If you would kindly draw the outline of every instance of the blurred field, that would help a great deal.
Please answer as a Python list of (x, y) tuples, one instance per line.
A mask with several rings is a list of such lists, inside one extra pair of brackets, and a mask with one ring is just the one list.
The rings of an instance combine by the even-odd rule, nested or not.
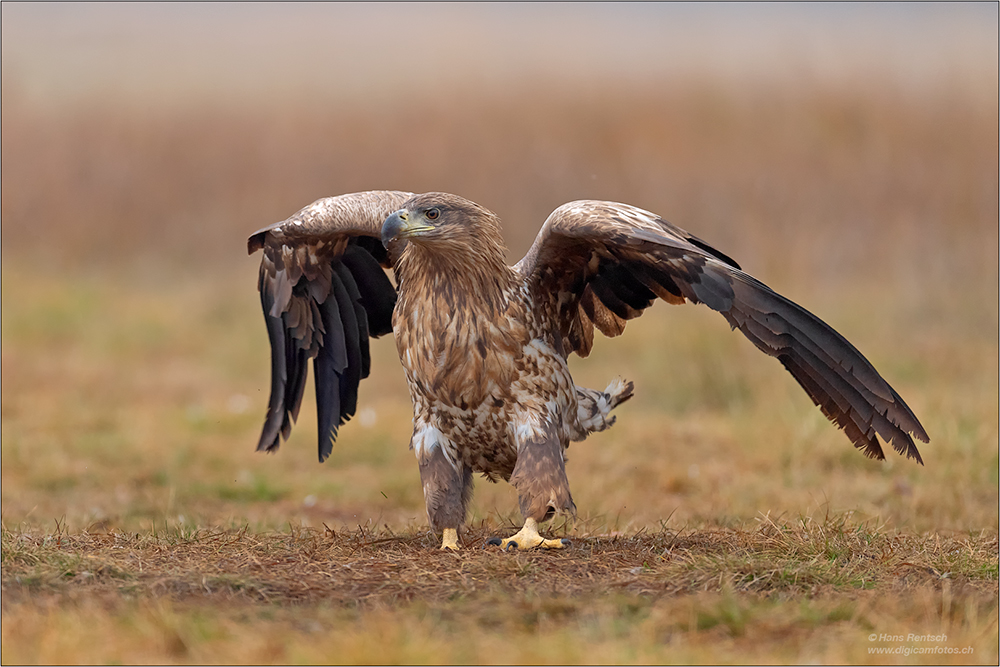
[[(169, 107), (97, 96), (46, 105), (5, 68), (2, 117), (2, 386), (3, 662), (319, 662), (996, 661), (998, 484), (998, 122), (996, 78), (965, 76), (915, 90), (879, 78), (735, 87), (716, 80), (609, 80), (555, 89), (534, 81), (446, 96), (437, 87), (380, 104), (291, 103), (276, 96), (244, 101), (209, 96)], [(921, 467), (890, 452), (885, 463), (870, 462), (821, 416), (789, 375), (705, 308), (658, 306), (573, 366), (578, 383), (601, 388), (616, 374), (636, 380), (637, 398), (619, 409), (617, 426), (569, 449), (569, 474), (580, 517), (554, 527), (579, 543), (570, 554), (437, 554), (428, 535), (417, 468), (409, 451), (410, 406), (391, 339), (376, 342), (372, 376), (361, 385), (361, 407), (324, 465), (317, 464), (311, 386), (291, 439), (275, 457), (253, 453), (268, 392), (267, 341), (255, 288), (257, 257), (245, 257), (245, 236), (322, 196), (375, 188), (454, 191), (499, 213), (515, 262), (552, 208), (577, 197), (613, 199), (652, 209), (732, 255), (747, 271), (824, 318), (860, 348), (914, 409), (931, 437)], [(520, 521), (513, 489), (480, 481), (473, 505), (469, 546)], [(973, 656), (870, 656), (871, 633), (947, 632), (950, 646), (975, 646)], [(389, 588), (358, 596), (337, 570), (367, 558)], [(283, 579), (302, 579), (302, 594), (275, 585), (275, 566)], [(450, 636), (466, 632), (482, 634), (464, 650)]]

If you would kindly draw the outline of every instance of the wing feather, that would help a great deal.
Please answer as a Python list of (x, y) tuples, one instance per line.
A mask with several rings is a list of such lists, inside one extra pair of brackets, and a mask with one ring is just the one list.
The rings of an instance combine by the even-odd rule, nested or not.
[(345, 288), (354, 312), (360, 357), (360, 369), (361, 377), (367, 377), (370, 372), (371, 362), (369, 340), (369, 328), (366, 310), (362, 304), (362, 298), (356, 282), (352, 274), (343, 263), (336, 265), (336, 274), (340, 279)]
[[(288, 374), (288, 362), (286, 354), (285, 329), (281, 320), (272, 316), (266, 316), (265, 318), (271, 350), (271, 381), (269, 407), (258, 449), (265, 443), (276, 441), (281, 431), (288, 412), (285, 399), (285, 392)], [(270, 313), (274, 295), (262, 289), (260, 293), (264, 313)]]
[(362, 377), (362, 370), (364, 363), (360, 342), (360, 329), (353, 301), (353, 297), (338, 274), (333, 274), (333, 294), (340, 311), (340, 315), (343, 325), (348, 364), (343, 374), (341, 385), (341, 418), (346, 422), (356, 412), (358, 386)]
[(326, 459), (332, 451), (332, 446), (341, 421), (341, 381), (349, 363), (344, 325), (340, 315), (340, 307), (335, 299), (327, 299), (320, 306), (325, 332), (324, 343), (314, 361), (319, 441), (319, 457), (321, 461)]
[(360, 302), (366, 314), (370, 335), (378, 337), (390, 333), (392, 329), (392, 316), (395, 305), (395, 290), (382, 267), (369, 251), (359, 244), (347, 246), (341, 260), (355, 280), (360, 296)]
[(369, 339), (392, 332), (392, 313), (396, 300), (396, 289), (383, 270), (392, 264), (379, 238), (383, 221), (414, 195), (406, 192), (370, 191), (317, 200), (286, 220), (265, 227), (248, 238), (248, 253), (263, 250), (258, 284), (271, 350), (271, 379), (269, 405), (257, 450), (274, 451), (287, 439), (299, 411), (308, 374), (308, 361), (312, 358), (315, 376), (319, 434), (318, 451), (320, 462), (329, 457), (338, 429), (356, 412), (359, 382), (369, 374), (371, 365)]
[(852, 344), (819, 318), (742, 271), (735, 261), (706, 243), (648, 211), (613, 202), (581, 201), (560, 206), (547, 220), (531, 248), (517, 265), (538, 308), (552, 316), (554, 334), (562, 337), (563, 350), (585, 356), (590, 352), (594, 326), (608, 337), (622, 334), (627, 320), (637, 317), (658, 297), (670, 303), (700, 302), (719, 312), (763, 352), (778, 359), (821, 410), (870, 458), (885, 458), (877, 435), (898, 452), (923, 463), (912, 438), (928, 442), (928, 436), (911, 409)]

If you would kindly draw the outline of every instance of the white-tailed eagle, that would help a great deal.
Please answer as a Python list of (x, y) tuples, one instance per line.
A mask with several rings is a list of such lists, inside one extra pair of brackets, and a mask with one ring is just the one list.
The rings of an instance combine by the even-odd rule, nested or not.
[[(359, 382), (370, 373), (369, 339), (393, 332), (414, 408), (411, 447), (418, 461), (430, 526), (442, 536), (442, 548), (455, 549), (471, 495), (473, 472), (508, 481), (517, 489), (525, 526), (501, 546), (559, 548), (565, 541), (541, 538), (536, 525), (558, 512), (575, 512), (565, 471), (564, 452), (569, 444), (613, 424), (612, 409), (632, 396), (633, 383), (615, 380), (603, 392), (575, 386), (568, 367), (568, 355), (590, 353), (595, 328), (608, 337), (616, 336), (658, 298), (673, 304), (702, 303), (717, 311), (763, 352), (778, 359), (819, 407), (869, 458), (884, 459), (879, 437), (898, 452), (922, 463), (912, 437), (928, 443), (928, 436), (912, 411), (858, 350), (827, 324), (742, 271), (733, 259), (653, 213), (629, 205), (600, 201), (577, 201), (560, 206), (549, 216), (525, 257), (514, 266), (506, 264), (499, 217), (478, 204), (450, 194), (371, 191), (322, 199), (249, 237), (248, 252), (264, 249), (258, 285), (271, 346), (271, 394), (258, 450), (275, 451), (297, 417), (311, 358), (315, 375), (320, 462), (329, 456), (339, 428), (356, 412)], [(394, 270), (395, 287), (383, 268)]]

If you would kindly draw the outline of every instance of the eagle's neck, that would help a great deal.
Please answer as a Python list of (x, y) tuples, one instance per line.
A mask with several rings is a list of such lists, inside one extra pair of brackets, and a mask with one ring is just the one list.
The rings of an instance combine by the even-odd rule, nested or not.
[(462, 408), (482, 404), (497, 387), (509, 385), (512, 364), (500, 361), (513, 359), (525, 343), (525, 332), (519, 310), (519, 279), (499, 251), (492, 256), (474, 255), (466, 248), (464, 253), (431, 253), (420, 247), (409, 247), (403, 254), (396, 268), (399, 281), (399, 295), (393, 319), (397, 348), (409, 381), (415, 404), (429, 400)]
[(500, 315), (504, 312), (517, 285), (518, 277), (514, 270), (505, 263), (503, 247), (492, 243), (483, 243), (474, 249), (464, 246), (449, 247), (447, 243), (429, 247), (413, 244), (405, 250), (396, 268), (400, 284), (400, 302), (416, 302), (440, 311), (442, 316), (461, 310), (474, 309), (484, 317)]

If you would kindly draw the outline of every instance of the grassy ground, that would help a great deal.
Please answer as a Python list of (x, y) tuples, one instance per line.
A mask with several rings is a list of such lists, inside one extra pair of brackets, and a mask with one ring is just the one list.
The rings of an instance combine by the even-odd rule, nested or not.
[[(19, 662), (996, 662), (998, 511), (997, 110), (994, 80), (991, 89), (915, 99), (886, 88), (788, 90), (733, 96), (704, 84), (662, 92), (622, 90), (614, 101), (525, 94), (425, 105), (415, 112), (213, 107), (145, 114), (100, 106), (41, 113), (5, 88), (3, 113), (2, 426), (2, 660)], [(550, 528), (575, 542), (565, 553), (503, 553), (480, 548), (489, 535), (512, 533), (519, 518), (512, 488), (479, 481), (461, 554), (441, 554), (428, 533), (416, 465), (409, 451), (410, 407), (391, 339), (375, 342), (373, 376), (362, 384), (360, 413), (343, 429), (330, 461), (317, 465), (311, 387), (291, 439), (275, 457), (252, 453), (268, 396), (267, 341), (254, 288), (257, 259), (242, 256), (245, 235), (323, 195), (379, 187), (455, 191), (500, 213), (515, 260), (553, 207), (577, 197), (604, 197), (648, 207), (715, 244), (768, 284), (819, 314), (859, 347), (915, 410), (931, 437), (922, 467), (891, 454), (884, 464), (866, 459), (819, 413), (789, 376), (705, 308), (656, 306), (617, 340), (599, 340), (590, 359), (571, 361), (578, 383), (601, 388), (616, 374), (632, 378), (638, 388), (613, 429), (570, 448), (569, 475), (580, 516)]]
[[(573, 547), (564, 553), (504, 553), (482, 547), (492, 531), (477, 526), (467, 533), (461, 554), (436, 552), (434, 539), (422, 532), (383, 529), (256, 531), (248, 529), (193, 530), (174, 525), (143, 533), (37, 533), (4, 530), (5, 617), (3, 662), (126, 662), (429, 662), (433, 663), (698, 662), (710, 657), (721, 662), (941, 662), (945, 663), (996, 661), (996, 536), (988, 534), (914, 537), (838, 517), (778, 523), (766, 517), (750, 525), (731, 528), (665, 529), (610, 536), (573, 531)], [(908, 649), (955, 652), (881, 657), (871, 649)]]

